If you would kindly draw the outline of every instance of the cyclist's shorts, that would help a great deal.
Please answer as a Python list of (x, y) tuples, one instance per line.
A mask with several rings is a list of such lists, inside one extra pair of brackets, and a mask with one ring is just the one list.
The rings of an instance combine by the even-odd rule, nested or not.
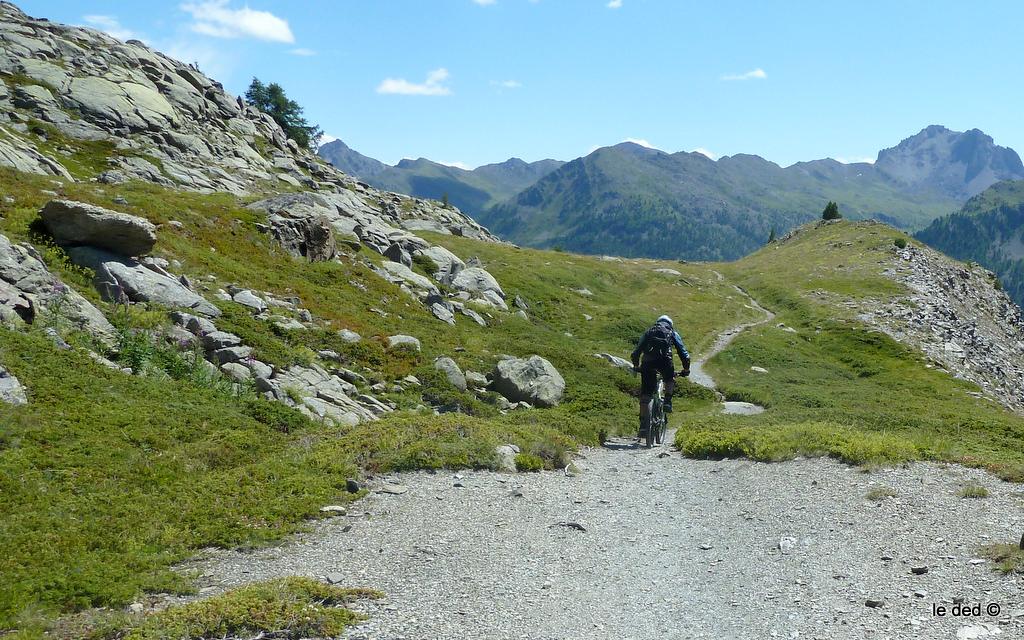
[(657, 359), (659, 360), (646, 361), (641, 364), (641, 396), (652, 396), (656, 393), (657, 387), (657, 374), (661, 375), (663, 380), (667, 381), (672, 379), (674, 374), (672, 360), (668, 359)]

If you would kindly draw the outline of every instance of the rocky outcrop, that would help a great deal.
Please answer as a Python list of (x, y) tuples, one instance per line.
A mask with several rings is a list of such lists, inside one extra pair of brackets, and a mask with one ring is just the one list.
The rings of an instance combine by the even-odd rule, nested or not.
[(0, 402), (13, 405), (23, 405), (28, 403), (27, 395), (24, 388), (16, 377), (5, 368), (0, 365)]
[[(36, 144), (50, 130), (70, 141), (106, 141), (119, 152), (109, 158), (110, 166), (97, 178), (110, 184), (136, 179), (203, 192), (219, 191), (240, 194), (300, 188), (348, 201), (347, 209), (364, 211), (367, 219), (351, 224), (382, 224), (405, 232), (427, 230), (489, 240), (495, 239), (484, 228), (458, 211), (432, 202), (377, 191), (332, 167), (309, 150), (300, 148), (269, 116), (224, 91), (223, 86), (192, 67), (153, 50), (138, 40), (123, 42), (98, 31), (31, 18), (8, 2), (0, 2), (0, 164), (24, 171), (72, 179), (71, 173), (60, 162), (61, 156), (49, 157)], [(312, 226), (297, 235), (309, 244), (306, 236), (324, 228)], [(294, 248), (295, 235), (282, 234)], [(43, 127), (29, 127), (31, 119), (43, 123)], [(314, 250), (311, 260), (321, 256)]]
[(69, 255), (76, 264), (95, 270), (94, 285), (105, 300), (118, 303), (131, 302), (152, 302), (173, 308), (187, 309), (193, 312), (212, 317), (221, 315), (220, 310), (202, 296), (188, 288), (172, 275), (150, 263), (143, 263), (131, 258), (122, 257), (91, 247), (74, 247), (69, 250)]
[(47, 269), (40, 256), (30, 244), (12, 244), (7, 237), (0, 235), (0, 324), (11, 327), (34, 323), (42, 319), (56, 323), (67, 322), (72, 328), (86, 332), (106, 345), (113, 345), (116, 339), (116, 331), (98, 309)]
[(41, 219), (58, 244), (65, 246), (90, 246), (100, 248), (122, 256), (141, 256), (150, 252), (156, 241), (156, 226), (142, 218), (108, 210), (99, 206), (67, 200), (52, 200), (46, 204), (40, 212)]
[(1017, 412), (1024, 413), (1024, 320), (1020, 309), (997, 287), (994, 274), (986, 269), (957, 262), (929, 249), (910, 245), (903, 249), (894, 249), (893, 261), (883, 274), (906, 286), (910, 296), (894, 298), (882, 304), (861, 301), (859, 318), (896, 339), (919, 349), (954, 376), (975, 383), (990, 397)]
[(492, 374), (491, 388), (512, 402), (527, 402), (538, 407), (553, 407), (559, 403), (565, 391), (565, 381), (555, 367), (547, 360), (536, 355), (524, 359), (510, 358), (498, 362)]

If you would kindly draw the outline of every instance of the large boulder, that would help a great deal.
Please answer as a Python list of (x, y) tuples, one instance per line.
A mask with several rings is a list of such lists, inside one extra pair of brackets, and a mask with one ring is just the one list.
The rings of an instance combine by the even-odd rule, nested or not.
[(434, 368), (443, 373), (449, 382), (456, 388), (462, 391), (466, 391), (468, 386), (466, 377), (461, 369), (453, 359), (446, 356), (435, 359)]
[(130, 258), (124, 258), (92, 247), (73, 247), (68, 252), (75, 264), (93, 269), (95, 273), (94, 285), (105, 300), (116, 302), (152, 302), (170, 307), (187, 309), (204, 316), (215, 317), (221, 315), (221, 311), (206, 299), (184, 286), (179, 280)]
[(505, 294), (500, 285), (492, 275), (481, 267), (471, 267), (462, 270), (457, 273), (451, 283), (454, 288), (466, 291), (475, 294), (482, 295), (486, 292), (492, 292), (503, 300), (505, 298)]
[(512, 402), (524, 401), (539, 407), (551, 407), (559, 404), (565, 389), (565, 381), (554, 366), (548, 360), (536, 355), (526, 358), (509, 358), (498, 362), (493, 372), (491, 385), (493, 389)]
[(105, 345), (112, 346), (116, 341), (117, 332), (99, 310), (48, 270), (37, 252), (28, 244), (15, 245), (6, 237), (0, 234), (0, 326), (16, 327), (25, 324), (30, 324), (47, 315), (56, 315), (57, 319), (71, 324), (73, 328), (85, 331)]
[(290, 254), (297, 257), (304, 257), (311, 262), (331, 261), (337, 254), (337, 243), (333, 229), (326, 216), (318, 215), (300, 218), (289, 218), (274, 214), (268, 217), (269, 226), (274, 239)]
[(141, 256), (150, 252), (156, 241), (156, 229), (153, 224), (142, 218), (112, 211), (98, 206), (67, 200), (52, 200), (46, 204), (40, 212), (41, 219), (58, 244), (66, 246), (89, 246), (101, 248), (122, 256)]
[(443, 247), (439, 246), (432, 246), (416, 251), (416, 257), (424, 257), (430, 260), (436, 267), (432, 275), (439, 283), (450, 285), (458, 273), (465, 269), (465, 263), (455, 254)]

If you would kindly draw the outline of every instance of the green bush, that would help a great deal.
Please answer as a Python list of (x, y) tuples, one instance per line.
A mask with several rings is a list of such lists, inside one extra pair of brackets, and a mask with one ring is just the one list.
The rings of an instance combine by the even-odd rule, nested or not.
[(902, 249), (906, 248), (907, 244), (908, 244), (906, 238), (900, 237), (894, 238), (894, 244), (898, 249)]
[(520, 453), (515, 456), (515, 461), (516, 469), (520, 472), (537, 472), (544, 469), (544, 461), (540, 456), (528, 453)]

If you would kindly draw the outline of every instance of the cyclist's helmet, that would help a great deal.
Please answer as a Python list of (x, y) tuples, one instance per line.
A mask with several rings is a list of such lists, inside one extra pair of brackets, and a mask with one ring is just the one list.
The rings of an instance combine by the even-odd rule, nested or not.
[(670, 328), (674, 327), (672, 319), (667, 315), (661, 315), (657, 320), (657, 322), (666, 322), (670, 327)]

